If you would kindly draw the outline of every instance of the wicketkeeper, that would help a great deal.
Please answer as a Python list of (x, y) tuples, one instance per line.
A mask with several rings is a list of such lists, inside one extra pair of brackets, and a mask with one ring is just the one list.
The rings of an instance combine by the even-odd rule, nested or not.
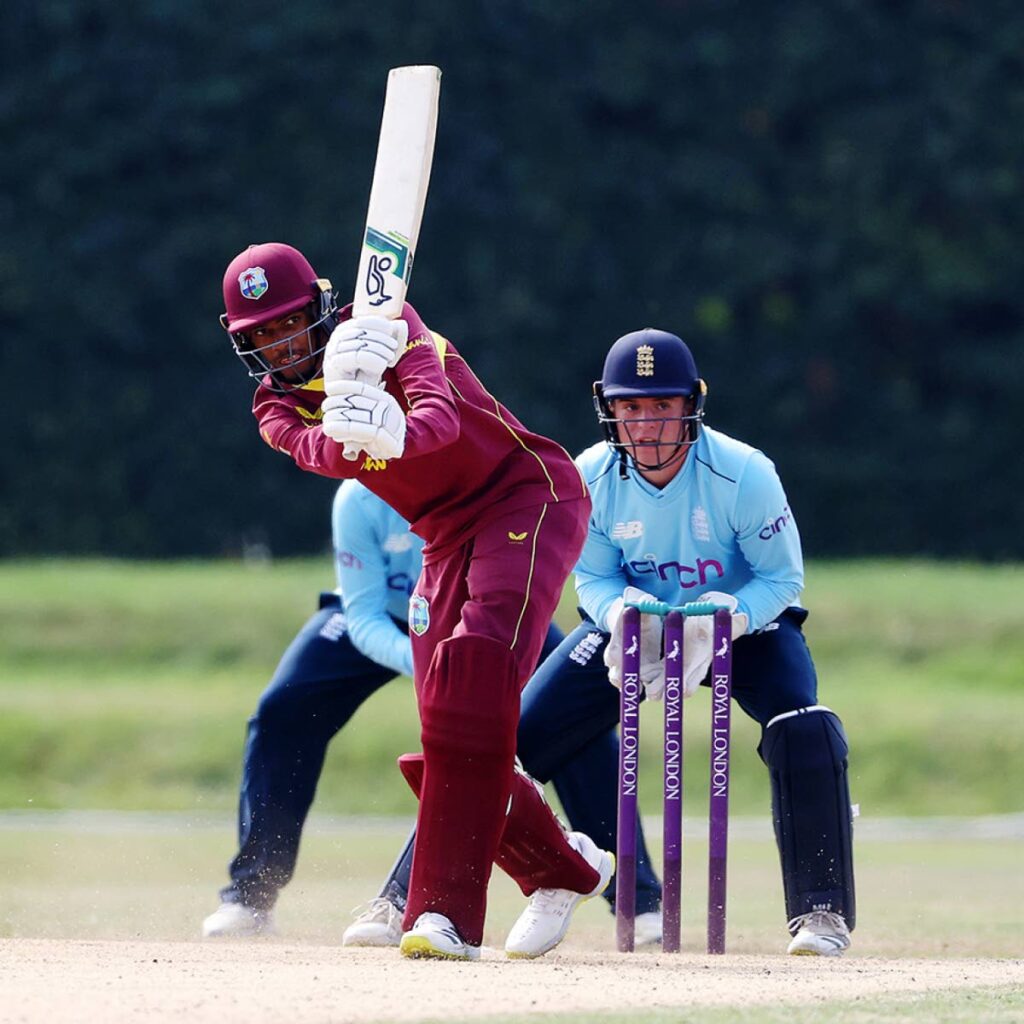
[[(524, 692), (519, 747), (539, 779), (547, 779), (597, 735), (619, 719), (619, 696), (606, 682), (619, 683), (623, 601), (651, 597), (674, 605), (704, 598), (729, 607), (733, 614), (733, 697), (762, 728), (759, 753), (769, 771), (775, 831), (781, 861), (791, 954), (839, 955), (849, 946), (855, 915), (851, 809), (847, 779), (847, 739), (837, 714), (819, 702), (815, 669), (801, 629), (808, 614), (798, 603), (803, 584), (803, 562), (796, 522), (773, 464), (759, 451), (702, 424), (707, 390), (688, 347), (678, 336), (650, 328), (624, 335), (608, 351), (601, 380), (594, 384), (595, 406), (606, 438), (576, 460), (591, 489), (593, 505), (587, 540), (576, 570), (576, 591), (587, 618), (543, 665)], [(707, 679), (712, 657), (711, 618), (687, 618), (684, 639), (684, 697), (692, 696)], [(647, 615), (641, 619), (643, 661), (639, 671), (649, 699), (660, 699), (663, 682), (660, 617)], [(589, 636), (594, 655), (582, 661), (569, 655)], [(610, 803), (614, 795), (602, 787), (595, 792)]]

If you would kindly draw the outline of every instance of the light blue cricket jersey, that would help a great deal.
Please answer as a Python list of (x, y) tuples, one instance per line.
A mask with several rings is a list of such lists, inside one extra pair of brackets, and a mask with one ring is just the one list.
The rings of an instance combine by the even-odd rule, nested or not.
[(803, 564), (799, 534), (774, 465), (761, 451), (704, 426), (681, 471), (662, 491), (645, 482), (630, 462), (626, 481), (620, 478), (619, 455), (603, 441), (586, 450), (576, 460), (592, 493), (593, 507), (587, 540), (576, 568), (576, 586), (580, 603), (599, 627), (606, 630), (605, 614), (626, 585), (632, 585), (672, 605), (694, 600), (710, 590), (734, 594), (749, 619), (748, 632), (760, 629), (796, 601), (803, 587)]
[(423, 541), (409, 530), (409, 523), (383, 501), (354, 480), (346, 480), (338, 489), (333, 502), (332, 527), (338, 593), (342, 598), (350, 638), (357, 649), (370, 659), (397, 672), (412, 675), (413, 670), (410, 640), (396, 626), (391, 616), (407, 622), (409, 599), (421, 570)]

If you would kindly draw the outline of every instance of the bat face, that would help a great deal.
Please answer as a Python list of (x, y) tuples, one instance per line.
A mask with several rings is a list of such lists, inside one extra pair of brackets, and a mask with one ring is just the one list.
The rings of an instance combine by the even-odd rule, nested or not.
[(433, 66), (412, 66), (392, 69), (389, 74), (373, 180), (355, 290), (353, 316), (373, 314), (393, 319), (400, 316), (410, 278), (431, 170), (439, 100), (440, 70)]
[(381, 306), (394, 303), (396, 289), (403, 288), (407, 289), (412, 267), (412, 252), (409, 240), (394, 230), (388, 236), (367, 223), (363, 244), (366, 254), (366, 273), (362, 284), (367, 304), (375, 311), (379, 312)]

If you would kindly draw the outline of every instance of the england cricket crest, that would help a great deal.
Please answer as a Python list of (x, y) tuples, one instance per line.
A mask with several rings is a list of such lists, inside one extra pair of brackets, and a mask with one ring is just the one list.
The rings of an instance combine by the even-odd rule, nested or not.
[(429, 601), (420, 595), (414, 593), (409, 600), (409, 629), (417, 636), (423, 636), (429, 628)]
[(241, 293), (246, 299), (258, 300), (266, 293), (269, 287), (264, 268), (260, 267), (251, 267), (240, 273), (238, 279)]
[(653, 377), (655, 372), (654, 363), (654, 349), (652, 345), (644, 344), (637, 347), (636, 352), (636, 375), (639, 377)]

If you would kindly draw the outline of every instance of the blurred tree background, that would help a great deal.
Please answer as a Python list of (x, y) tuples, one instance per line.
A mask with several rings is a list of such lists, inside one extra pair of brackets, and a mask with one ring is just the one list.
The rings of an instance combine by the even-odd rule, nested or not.
[(5, 61), (0, 71), (0, 318), (6, 391), (0, 459), (0, 554), (227, 555), (259, 543), (282, 555), (324, 550), (332, 483), (302, 473), (259, 441), (248, 410), (251, 386), (217, 323), (223, 266), (249, 242), (280, 239), (298, 245), (345, 296), (354, 278), (388, 66), (434, 62), (444, 69), (438, 146), (411, 297), (429, 324), (453, 338), (492, 390), (530, 426), (577, 450), (599, 438), (588, 395), (608, 344), (623, 332), (650, 324), (674, 330), (691, 342), (711, 389), (708, 422), (764, 449), (778, 464), (811, 555), (912, 554), (993, 559), (1024, 557), (1024, 460), (1021, 456), (1024, 109), (1024, 6), (997, 0), (779, 0), (771, 2), (489, 0), (479, 5), (433, 0), (432, 4), (166, 0), (15, 0), (4, 8)]

